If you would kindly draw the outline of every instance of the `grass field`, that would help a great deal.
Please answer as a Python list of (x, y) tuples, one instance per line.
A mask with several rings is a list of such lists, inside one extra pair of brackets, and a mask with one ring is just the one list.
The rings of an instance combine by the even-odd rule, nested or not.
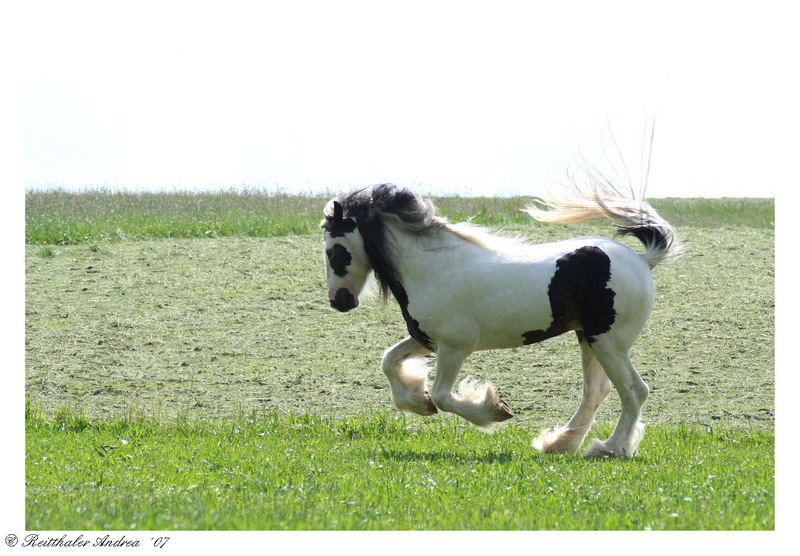
[[(249, 191), (234, 191), (215, 193), (135, 193), (100, 191), (77, 193), (56, 190), (26, 193), (26, 243), (58, 245), (151, 238), (271, 237), (317, 232), (322, 210), (329, 197), (270, 195)], [(769, 199), (673, 199), (656, 200), (655, 205), (673, 225), (715, 226), (719, 223), (771, 228), (774, 221), (774, 202)], [(443, 197), (435, 200), (440, 212), (454, 222), (470, 220), (476, 224), (488, 226), (523, 226), (529, 228), (539, 225), (518, 210), (531, 203), (532, 197), (492, 198)]]
[[(468, 375), (492, 381), (518, 415), (509, 426), (489, 437), (448, 416), (404, 418), (395, 412), (378, 361), (384, 348), (405, 336), (403, 320), (392, 301), (385, 309), (375, 300), (344, 316), (327, 307), (318, 226), (323, 199), (231, 193), (216, 195), (150, 195), (52, 192), (26, 194), (26, 432), (27, 528), (32, 529), (249, 529), (577, 529), (770, 529), (774, 527), (774, 210), (772, 200), (657, 200), (652, 203), (674, 224), (688, 251), (677, 264), (656, 269), (657, 301), (651, 320), (633, 350), (634, 361), (652, 390), (643, 416), (649, 427), (635, 460), (592, 462), (571, 456), (539, 456), (529, 445), (540, 429), (565, 422), (580, 402), (579, 354), (573, 338), (565, 336), (532, 347), (474, 354), (465, 364)], [(525, 199), (441, 199), (438, 204), (452, 220), (468, 219), (540, 241), (614, 231), (608, 223), (546, 226), (530, 222), (515, 212)], [(620, 408), (614, 392), (602, 407), (592, 436), (608, 434)]]
[(164, 424), (116, 419), (93, 426), (71, 415), (51, 421), (29, 416), (26, 431), (32, 441), (25, 460), (28, 471), (27, 528), (36, 529), (172, 530), (177, 529), (333, 529), (448, 530), (471, 529), (529, 530), (548, 529), (762, 529), (774, 527), (773, 436), (766, 430), (709, 430), (696, 427), (658, 425), (649, 430), (646, 445), (633, 461), (587, 461), (575, 455), (544, 457), (531, 449), (528, 430), (512, 426), (490, 436), (449, 419), (413, 426), (399, 415), (382, 413), (377, 416), (336, 420), (310, 416), (294, 417), (274, 414), (222, 423)]

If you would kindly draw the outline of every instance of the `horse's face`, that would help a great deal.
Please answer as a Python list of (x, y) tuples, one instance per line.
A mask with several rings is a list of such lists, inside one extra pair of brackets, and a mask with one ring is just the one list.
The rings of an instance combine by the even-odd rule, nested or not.
[(332, 201), (333, 216), (330, 216), (330, 204), (325, 211), (326, 216), (321, 225), (324, 231), (324, 242), (328, 291), (331, 307), (343, 312), (348, 311), (358, 306), (358, 296), (363, 288), (369, 274), (370, 266), (364, 247), (363, 239), (358, 230), (355, 220), (344, 216), (342, 206), (336, 201)]

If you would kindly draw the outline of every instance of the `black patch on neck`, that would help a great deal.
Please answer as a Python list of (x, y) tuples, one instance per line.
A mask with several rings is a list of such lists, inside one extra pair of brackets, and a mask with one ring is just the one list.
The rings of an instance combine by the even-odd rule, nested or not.
[[(435, 343), (426, 333), (422, 331), (417, 320), (413, 319), (408, 310), (409, 299), (407, 293), (402, 285), (399, 274), (390, 256), (386, 226), (378, 213), (374, 211), (374, 198), (367, 210), (357, 217), (358, 227), (364, 241), (365, 251), (378, 283), (384, 300), (388, 297), (388, 290), (392, 293), (399, 305), (410, 336), (430, 351), (435, 351)], [(405, 201), (405, 196), (397, 195), (401, 201)], [(394, 190), (398, 189), (393, 186), (386, 186)], [(376, 191), (384, 186), (377, 186)], [(393, 195), (383, 195), (389, 198)]]
[(524, 344), (536, 343), (561, 334), (569, 330), (583, 330), (583, 336), (591, 344), (596, 340), (595, 336), (609, 331), (615, 320), (616, 315), (613, 305), (615, 292), (607, 287), (610, 277), (610, 260), (607, 254), (597, 247), (585, 246), (565, 255), (556, 261), (556, 271), (549, 285), (548, 292), (553, 320), (547, 330), (533, 330), (523, 333)]
[(434, 352), (436, 348), (435, 343), (424, 331), (422, 331), (417, 320), (413, 319), (408, 310), (409, 301), (406, 291), (398, 281), (392, 288), (392, 293), (400, 306), (402, 315), (407, 325), (410, 336), (427, 349)]
[(341, 277), (345, 276), (347, 273), (346, 267), (352, 263), (352, 257), (348, 250), (343, 246), (339, 244), (335, 244), (331, 250), (326, 250), (326, 254), (328, 257), (330, 265), (335, 274)]

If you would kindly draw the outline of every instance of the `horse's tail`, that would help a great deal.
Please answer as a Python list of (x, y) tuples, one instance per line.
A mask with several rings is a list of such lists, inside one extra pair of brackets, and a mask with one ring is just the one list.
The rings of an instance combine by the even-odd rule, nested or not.
[(641, 241), (645, 249), (643, 256), (651, 268), (661, 264), (672, 262), (682, 254), (682, 248), (671, 225), (659, 215), (651, 205), (631, 192), (630, 196), (624, 195), (611, 185), (588, 175), (589, 187), (581, 187), (574, 183), (563, 184), (563, 191), (557, 194), (549, 192), (548, 198), (537, 202), (541, 206), (533, 206), (522, 210), (539, 221), (564, 223), (611, 218), (618, 227), (618, 234), (634, 236)]

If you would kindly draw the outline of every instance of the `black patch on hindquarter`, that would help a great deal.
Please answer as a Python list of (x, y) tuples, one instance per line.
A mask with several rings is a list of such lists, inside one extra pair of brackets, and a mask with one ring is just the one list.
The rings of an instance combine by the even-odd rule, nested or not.
[(607, 254), (597, 247), (585, 246), (563, 256), (556, 261), (556, 271), (549, 285), (548, 292), (553, 320), (547, 330), (533, 330), (523, 333), (524, 344), (536, 343), (561, 334), (569, 330), (582, 330), (585, 338), (590, 344), (596, 340), (595, 336), (609, 331), (615, 320), (614, 300), (615, 292), (607, 287), (611, 275), (610, 268), (610, 260)]
[(352, 262), (352, 257), (348, 250), (343, 246), (339, 244), (335, 244), (332, 249), (326, 250), (326, 254), (329, 260), (330, 265), (335, 274), (341, 277), (345, 276), (347, 273), (346, 267)]

